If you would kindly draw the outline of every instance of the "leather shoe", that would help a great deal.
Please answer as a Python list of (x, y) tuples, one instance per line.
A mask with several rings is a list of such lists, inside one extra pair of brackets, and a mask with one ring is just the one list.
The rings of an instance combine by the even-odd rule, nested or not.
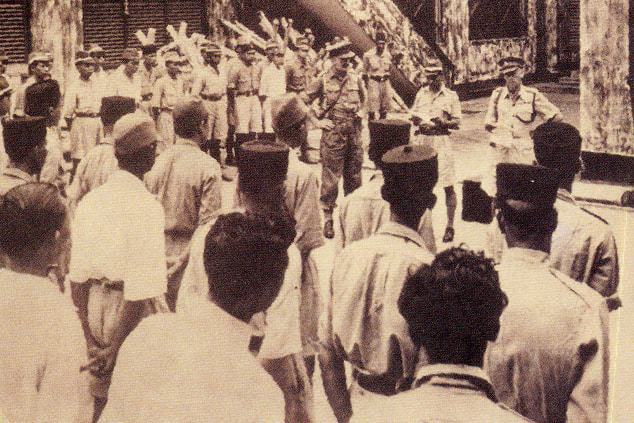
[(332, 219), (328, 219), (330, 220), (326, 220), (324, 227), (324, 237), (328, 239), (330, 239), (334, 238), (334, 223)]

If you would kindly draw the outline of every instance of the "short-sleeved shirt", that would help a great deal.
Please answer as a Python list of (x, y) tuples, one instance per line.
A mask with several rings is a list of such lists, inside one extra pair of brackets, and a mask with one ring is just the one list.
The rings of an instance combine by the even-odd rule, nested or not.
[(81, 325), (70, 299), (62, 295), (56, 285), (46, 278), (0, 269), (0, 372), (0, 409), (10, 422), (40, 423), (51, 422), (79, 422), (80, 404), (86, 405), (88, 401), (85, 384), (82, 391), (82, 375), (79, 367), (86, 364), (86, 346)]
[(548, 253), (520, 248), (508, 248), (498, 268), (500, 284), (509, 301), (500, 319), (501, 328), (496, 341), (488, 346), (484, 365), (500, 401), (524, 416), (538, 423), (555, 422), (607, 422), (608, 364), (608, 320), (605, 300), (594, 290), (549, 267)]
[(389, 75), (392, 61), (391, 53), (385, 47), (382, 53), (378, 55), (376, 48), (373, 48), (364, 53), (363, 58), (363, 68), (365, 73), (370, 76), (383, 77)]
[(210, 302), (200, 299), (193, 316), (183, 313), (154, 315), (143, 320), (127, 338), (119, 351), (106, 406), (100, 420), (101, 423), (188, 422), (248, 422), (255, 423), (282, 422), (284, 418), (284, 399), (281, 391), (273, 380), (248, 351), (251, 330), (247, 324), (231, 316)]
[(88, 80), (77, 77), (70, 85), (65, 95), (62, 116), (68, 118), (72, 118), (75, 113), (83, 113), (96, 114), (100, 111), (102, 95), (101, 95), (99, 83), (93, 74)]
[(530, 139), (530, 131), (534, 129), (540, 122), (535, 119), (539, 116), (543, 121), (554, 120), (562, 120), (563, 117), (559, 109), (554, 105), (541, 93), (536, 88), (521, 86), (515, 99), (505, 86), (496, 89), (492, 94), (485, 119), (486, 124), (497, 125), (498, 129), (510, 134), (514, 138)]
[(286, 93), (286, 71), (284, 67), (278, 68), (274, 63), (270, 63), (263, 67), (261, 77), (259, 91), (259, 95), (269, 97), (275, 97), (280, 96)]
[(428, 87), (421, 88), (417, 94), (411, 110), (416, 114), (424, 116), (428, 120), (435, 118), (446, 118), (461, 119), (462, 117), (461, 108), (459, 100), (456, 92), (451, 90), (443, 85), (437, 93), (432, 92)]
[(295, 57), (286, 67), (286, 80), (288, 91), (299, 93), (305, 90), (311, 82), (311, 78), (315, 75), (313, 71), (312, 73), (308, 60), (304, 63), (301, 62), (299, 58)]
[(358, 370), (366, 374), (381, 375), (388, 371), (389, 355), (395, 340), (399, 348), (403, 367), (403, 378), (412, 377), (419, 354), (409, 335), (407, 323), (398, 311), (397, 302), (406, 279), (413, 274), (424, 264), (431, 264), (434, 256), (425, 248), (423, 240), (417, 232), (403, 225), (390, 221), (381, 227), (375, 235), (347, 246), (336, 259), (325, 304), (327, 310), (320, 323), (319, 338), (323, 344), (333, 346), (342, 359), (348, 361)]
[[(339, 207), (339, 221), (340, 229), (336, 231), (335, 250), (336, 255), (346, 246), (355, 241), (367, 238), (376, 233), (381, 226), (390, 221), (390, 204), (382, 198), (381, 189), (384, 181), (382, 171), (378, 171), (371, 176), (369, 181), (353, 192), (345, 196)], [(418, 231), (424, 241), (425, 248), (434, 254), (436, 253), (436, 247), (432, 224), (432, 215), (431, 210), (426, 210), (421, 219)]]
[(206, 66), (202, 68), (195, 70), (193, 75), (194, 81), (191, 92), (192, 96), (197, 96), (201, 94), (207, 96), (221, 96), (227, 93), (227, 77), (225, 69), (225, 65), (221, 63), (216, 70), (211, 66)]
[(77, 167), (72, 183), (66, 190), (67, 197), (77, 203), (90, 191), (104, 184), (111, 175), (119, 169), (118, 165), (118, 161), (115, 155), (112, 136), (105, 136), (98, 145), (94, 147), (82, 158)]
[(142, 83), (141, 76), (138, 71), (130, 77), (125, 73), (123, 64), (110, 74), (109, 81), (109, 96), (120, 96), (134, 98), (137, 104), (141, 102), (141, 93)]
[(166, 74), (158, 79), (156, 81), (153, 87), (153, 94), (151, 102), (152, 107), (163, 108), (170, 110), (172, 110), (179, 101), (184, 97), (185, 93), (182, 79), (178, 74), (175, 79)]
[(500, 423), (531, 423), (529, 420), (502, 404), (498, 404), (494, 390), (487, 376), (481, 368), (464, 365), (448, 364), (429, 364), (418, 369), (412, 389), (384, 399), (369, 407), (356, 411), (351, 422), (378, 423), (404, 423), (427, 422), (466, 423), (495, 422)]
[[(263, 359), (275, 359), (302, 352), (300, 332), (299, 314), (301, 273), (302, 272), (301, 257), (298, 248), (293, 244), (288, 250), (289, 262), (284, 275), (284, 281), (276, 298), (266, 312), (266, 327), (262, 344), (259, 351), (258, 358)], [(205, 270), (203, 256), (206, 236), (216, 219), (213, 219), (198, 228), (191, 239), (188, 263), (183, 275), (177, 302), (177, 312), (192, 312), (197, 306), (199, 300), (209, 298), (209, 280)], [(242, 211), (236, 209), (232, 211)]]
[(158, 200), (163, 206), (165, 213), (165, 232), (187, 236), (191, 236), (199, 225), (206, 223), (221, 206), (221, 170), (217, 161), (203, 152), (195, 141), (177, 137), (175, 144), (162, 153), (157, 159), (151, 171), (146, 174), (145, 180), (148, 190), (155, 195)]
[(124, 285), (124, 299), (128, 301), (137, 301), (156, 297), (165, 293), (167, 286), (166, 263), (164, 233), (165, 217), (162, 206), (147, 190), (142, 181), (127, 171), (118, 170), (110, 176), (106, 183), (87, 194), (79, 204), (77, 208), (72, 228), (72, 248), (69, 279), (76, 283), (83, 283), (89, 280), (106, 278), (111, 281), (122, 281)]
[(255, 91), (257, 94), (259, 88), (260, 79), (262, 67), (255, 63), (248, 65), (245, 62), (238, 58), (234, 58), (227, 63), (227, 73), (228, 89), (235, 89), (236, 94), (250, 93)]
[(0, 195), (4, 195), (10, 190), (15, 187), (31, 182), (37, 182), (37, 178), (25, 172), (20, 169), (11, 167), (6, 167), (1, 170), (0, 175)]

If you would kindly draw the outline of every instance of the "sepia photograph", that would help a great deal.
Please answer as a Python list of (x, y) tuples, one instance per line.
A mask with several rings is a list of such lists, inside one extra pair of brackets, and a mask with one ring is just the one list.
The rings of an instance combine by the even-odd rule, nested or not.
[(634, 3), (626, 0), (0, 0), (0, 423), (631, 423), (634, 419), (634, 184)]

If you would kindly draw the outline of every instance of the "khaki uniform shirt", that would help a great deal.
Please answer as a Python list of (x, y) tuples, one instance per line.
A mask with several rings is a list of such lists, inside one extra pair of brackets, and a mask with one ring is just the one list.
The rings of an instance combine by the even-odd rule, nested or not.
[(79, 163), (72, 183), (66, 190), (69, 199), (77, 203), (90, 191), (104, 184), (110, 176), (119, 169), (114, 150), (113, 141), (110, 136), (102, 138), (101, 143), (91, 149)]
[(172, 110), (180, 100), (184, 97), (185, 93), (182, 79), (178, 74), (175, 79), (166, 74), (157, 80), (153, 88), (153, 93), (151, 101), (152, 107), (160, 108), (162, 110)]
[(312, 103), (317, 98), (321, 98), (321, 110), (329, 110), (326, 117), (339, 115), (348, 116), (351, 114), (359, 112), (362, 106), (362, 101), (364, 97), (364, 89), (361, 77), (354, 70), (348, 70), (347, 75), (342, 77), (334, 75), (334, 71), (328, 72), (309, 86), (306, 91), (306, 95), (308, 99), (308, 103)]
[(75, 114), (95, 114), (99, 113), (101, 106), (101, 102), (102, 96), (100, 92), (100, 86), (98, 81), (93, 74), (87, 81), (77, 77), (70, 85), (65, 95), (62, 116), (66, 118), (73, 118)]
[(411, 111), (420, 116), (424, 120), (430, 120), (434, 118), (442, 118), (446, 119), (451, 118), (460, 120), (462, 117), (461, 106), (456, 92), (451, 90), (443, 85), (438, 93), (433, 93), (428, 87), (424, 87), (419, 90), (417, 94), (413, 105)]
[(373, 48), (364, 53), (363, 58), (363, 70), (365, 74), (371, 77), (382, 77), (389, 76), (392, 60), (392, 56), (386, 47), (381, 54), (377, 54), (376, 48)]
[(206, 96), (225, 96), (227, 89), (227, 77), (224, 65), (221, 63), (217, 70), (211, 66), (206, 66), (194, 71), (194, 81), (191, 92), (192, 96), (196, 97), (202, 94)]
[(511, 248), (506, 251), (498, 270), (501, 288), (507, 294), (509, 302), (500, 319), (501, 328), (495, 343), (490, 344), (485, 356), (484, 367), (490, 378), (500, 401), (524, 416), (538, 423), (588, 422), (603, 423), (607, 420), (608, 373), (609, 369), (607, 308), (604, 299), (592, 289), (571, 279), (562, 273), (549, 267), (547, 254), (539, 251), (519, 248)]
[(256, 63), (248, 65), (240, 59), (236, 58), (229, 61), (227, 67), (227, 73), (228, 89), (235, 89), (236, 95), (246, 93), (250, 93), (250, 95), (257, 95), (259, 88), (260, 79), (262, 67)]

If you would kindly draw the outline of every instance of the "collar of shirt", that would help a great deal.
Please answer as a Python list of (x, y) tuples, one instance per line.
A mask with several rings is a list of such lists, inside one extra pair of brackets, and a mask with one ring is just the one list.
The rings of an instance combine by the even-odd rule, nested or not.
[(118, 169), (109, 177), (108, 181), (136, 190), (144, 191), (149, 193), (146, 188), (144, 182), (135, 176), (131, 173), (122, 169)]
[(381, 170), (377, 170), (370, 176), (369, 180), (371, 181), (375, 180), (378, 182), (383, 181), (383, 175)]
[(184, 145), (194, 147), (198, 149), (200, 149), (200, 148), (199, 144), (195, 141), (191, 139), (184, 138), (177, 135), (175, 135), (175, 144), (180, 145)]
[(483, 392), (491, 401), (498, 402), (492, 385), (487, 375), (481, 368), (472, 366), (465, 365), (445, 364), (440, 363), (438, 364), (433, 364), (421, 367), (417, 372), (414, 384), (414, 387), (418, 387), (423, 384), (428, 383), (434, 385), (446, 386), (471, 390), (475, 389)]
[(532, 249), (516, 247), (512, 247), (507, 249), (503, 254), (503, 257), (502, 261), (520, 261), (537, 264), (540, 263), (545, 263), (548, 261), (549, 255), (548, 253), (541, 251)]
[[(523, 100), (527, 102), (531, 102), (532, 100), (532, 96), (531, 94), (524, 85), (521, 85), (519, 89), (517, 94), (517, 98), (521, 98)], [(513, 97), (506, 86), (504, 86), (503, 89), (502, 98), (507, 98), (512, 99)]]
[(6, 176), (10, 176), (24, 181), (27, 182), (36, 182), (36, 178), (34, 176), (27, 173), (20, 169), (12, 167), (6, 167), (2, 170), (2, 174)]
[(386, 234), (391, 235), (397, 237), (403, 238), (408, 241), (414, 242), (416, 244), (420, 247), (426, 249), (424, 241), (421, 236), (421, 235), (412, 229), (405, 226), (396, 222), (390, 221), (380, 227), (376, 234)]

